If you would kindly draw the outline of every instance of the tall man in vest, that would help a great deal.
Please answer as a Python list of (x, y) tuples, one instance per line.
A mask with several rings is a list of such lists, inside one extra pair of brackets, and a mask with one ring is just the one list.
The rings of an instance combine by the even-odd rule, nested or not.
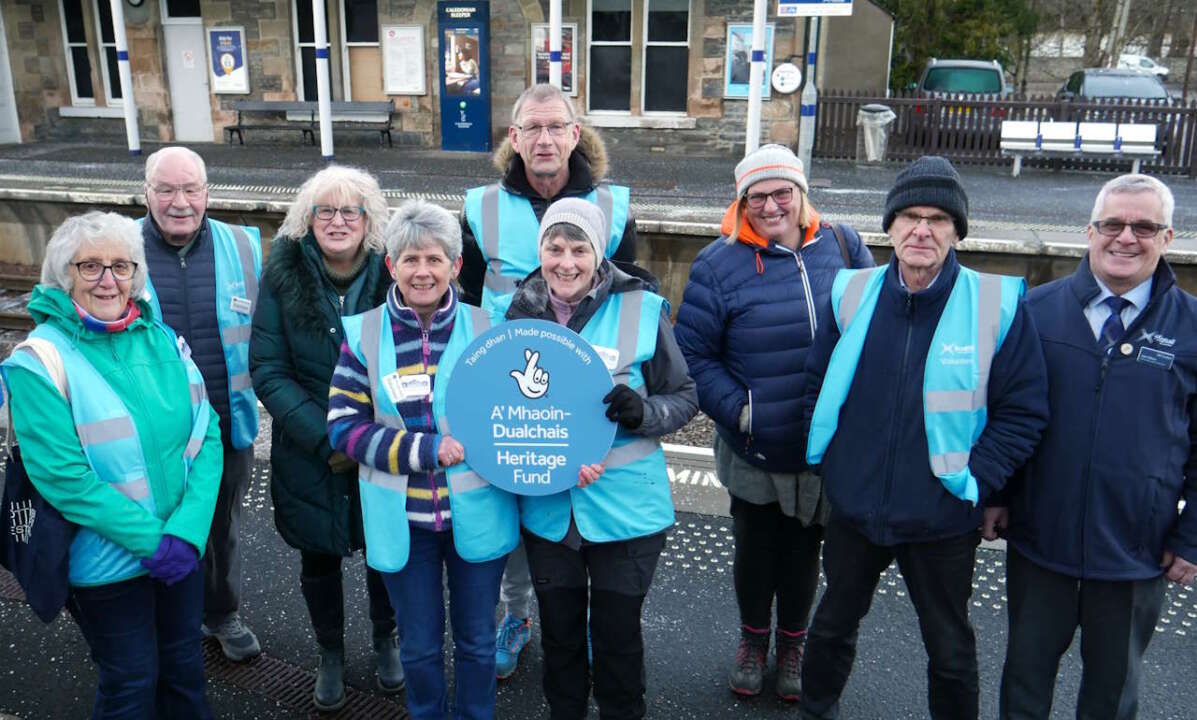
[(985, 498), (1004, 487), (1011, 474), (1029, 457), (1047, 421), (1046, 372), (1037, 334), (1019, 300), (1026, 286), (1023, 279), (980, 274), (959, 264), (953, 246), (967, 234), (968, 199), (952, 163), (941, 157), (922, 157), (899, 174), (887, 198), (882, 225), (893, 242), (894, 256), (886, 267), (838, 273), (808, 358), (809, 383), (802, 402), (810, 419), (806, 460), (821, 469), (832, 511), (823, 548), (827, 586), (808, 631), (802, 677), (801, 710), (804, 718), (834, 718), (854, 660), (859, 623), (868, 611), (882, 572), (896, 559), (917, 614), (926, 652), (930, 718), (964, 720), (978, 716), (978, 669), (974, 634), (967, 612)]
[[(635, 263), (636, 227), (629, 206), (629, 188), (602, 182), (607, 168), (607, 155), (601, 138), (591, 129), (578, 124), (572, 102), (558, 87), (540, 83), (526, 89), (515, 102), (507, 139), (494, 155), (494, 164), (503, 175), (500, 182), (467, 190), (462, 216), (463, 266), (459, 276), (462, 301), (492, 310), (497, 299), (512, 293), (517, 283), (539, 266), (537, 239), (540, 221), (549, 205), (562, 197), (582, 197), (600, 206), (606, 218), (606, 257), (624, 270)], [(510, 556), (500, 593), (507, 612), (497, 632), (496, 671), (501, 680), (511, 675), (531, 633), (530, 610), (533, 591), (522, 543)]]
[(985, 533), (991, 537), (1008, 524), (1008, 648), (1001, 686), (1000, 717), (1022, 719), (1049, 718), (1059, 661), (1080, 626), (1083, 670), (1076, 710), (1077, 718), (1135, 718), (1142, 658), (1162, 612), (1166, 580), (1190, 586), (1197, 571), (1197, 299), (1180, 289), (1163, 254), (1172, 238), (1173, 195), (1157, 178), (1127, 174), (1110, 181), (1098, 193), (1087, 230), (1089, 249), (1073, 275), (1034, 289), (1025, 304), (1039, 331), (1049, 374), (1050, 422), (1033, 457), (1008, 487), (1008, 507), (986, 509)]
[(187, 147), (166, 147), (147, 157), (145, 187), (149, 215), (142, 224), (148, 273), (147, 289), (163, 320), (188, 342), (194, 359), (203, 376), (211, 404), (219, 415), (224, 452), (224, 467), (215, 513), (203, 560), (205, 572), (204, 633), (218, 640), (226, 657), (241, 662), (260, 654), (260, 644), (252, 631), (241, 621), (238, 611), (241, 588), (241, 557), (238, 542), (241, 508), (250, 478), (254, 440), (258, 431), (257, 401), (253, 392), (248, 367), (248, 350), (252, 311), (256, 301), (261, 264), (260, 234), (257, 228), (229, 225), (206, 216), (208, 198), (206, 168), (202, 158)]

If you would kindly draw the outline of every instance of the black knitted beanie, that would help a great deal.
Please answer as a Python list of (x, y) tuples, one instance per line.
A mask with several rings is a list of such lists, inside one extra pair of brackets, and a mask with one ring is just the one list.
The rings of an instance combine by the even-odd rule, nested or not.
[(922, 156), (897, 176), (894, 185), (888, 193), (882, 223), (883, 231), (888, 230), (898, 212), (911, 206), (928, 206), (940, 208), (952, 216), (958, 238), (963, 239), (967, 234), (968, 199), (957, 172), (949, 160), (940, 156)]

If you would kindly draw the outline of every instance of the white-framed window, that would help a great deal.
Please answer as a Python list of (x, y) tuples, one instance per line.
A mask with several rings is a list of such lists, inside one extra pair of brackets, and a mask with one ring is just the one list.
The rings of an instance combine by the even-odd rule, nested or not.
[(201, 19), (202, 16), (200, 4), (200, 0), (161, 0), (161, 16), (164, 22), (169, 22), (170, 20), (191, 19)]
[[(292, 0), (292, 21), (295, 39), (296, 83), (296, 100), (316, 101), (318, 97), (316, 74), (316, 51), (314, 29), (314, 18), (311, 0)], [(330, 93), (334, 98), (339, 95), (335, 73), (330, 72)], [(329, 4), (325, 2), (325, 22), (326, 32), (333, 27), (329, 20)]]
[(688, 93), (689, 34), (690, 18), (689, 0), (645, 0), (644, 48), (641, 108), (644, 113), (685, 113)]
[[(383, 88), (381, 46), (379, 36), (378, 0), (339, 0), (325, 3), (325, 16), (329, 47), (330, 71), (330, 93), (332, 98), (350, 100), (386, 100)], [(316, 51), (311, 0), (292, 0), (293, 26), (296, 43), (296, 95), (299, 100), (314, 101), (318, 99), (316, 72)]]
[[(688, 94), (690, 26), (690, 0), (588, 0), (588, 113), (630, 114), (634, 106), (643, 114), (685, 115)], [(633, 57), (640, 57), (640, 80), (638, 92), (633, 89), (632, 79)], [(639, 32), (633, 32), (634, 18), (638, 18)]]
[(382, 59), (379, 32), (378, 0), (341, 0), (341, 20), (340, 35), (344, 40), (342, 44), (342, 73), (345, 100), (386, 100), (383, 83)]
[(95, 106), (95, 94), (91, 75), (92, 63), (90, 57), (83, 10), (83, 0), (60, 0), (60, 13), (67, 71), (73, 106)]
[(588, 83), (588, 107), (590, 112), (630, 112), (632, 41), (632, 0), (588, 0)]
[(66, 64), (73, 106), (84, 107), (93, 107), (97, 105), (97, 90), (94, 85), (93, 64), (99, 59), (100, 71), (99, 76), (106, 105), (120, 107), (122, 103), (116, 49), (115, 37), (110, 5), (107, 0), (59, 0), (60, 14)]

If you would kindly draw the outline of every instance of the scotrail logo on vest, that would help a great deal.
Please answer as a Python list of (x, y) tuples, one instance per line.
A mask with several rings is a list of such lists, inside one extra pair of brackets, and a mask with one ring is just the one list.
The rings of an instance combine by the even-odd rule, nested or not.
[(541, 320), (520, 320), (499, 325), (473, 339), (451, 371), (445, 397), (449, 432), (466, 447), (466, 463), (487, 481), (504, 490), (525, 495), (548, 495), (575, 487), (580, 465), (601, 462), (611, 447), (617, 427), (605, 417), (602, 397), (613, 387), (613, 381), (601, 355), (585, 339), (561, 325)]
[(966, 365), (972, 363), (975, 352), (975, 345), (962, 345), (950, 342), (941, 344), (940, 363), (943, 365)]

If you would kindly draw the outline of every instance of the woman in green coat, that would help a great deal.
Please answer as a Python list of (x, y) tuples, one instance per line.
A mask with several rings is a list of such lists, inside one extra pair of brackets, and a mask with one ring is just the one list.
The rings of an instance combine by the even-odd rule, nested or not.
[[(319, 648), (320, 660), (313, 703), (321, 710), (334, 710), (345, 704), (343, 625), (342, 558), (364, 547), (356, 463), (330, 447), (326, 427), (329, 386), (342, 343), (341, 317), (363, 312), (384, 302), (390, 279), (383, 260), (381, 231), (388, 221), (388, 208), (375, 177), (359, 169), (333, 165), (312, 176), (302, 186), (272, 244), (264, 272), (251, 335), (250, 365), (255, 393), (272, 417), (271, 486), (276, 525), (285, 542), (301, 552), (300, 582)], [(399, 692), (404, 686), (393, 613), (379, 573), (366, 568), (378, 687), (385, 692)]]
[(29, 478), (47, 502), (78, 527), (70, 546), (67, 608), (79, 626), (97, 668), (98, 683), (92, 717), (208, 719), (202, 651), (203, 573), (198, 560), (206, 545), (220, 479), (223, 455), (217, 415), (209, 405), (201, 376), (186, 348), (141, 299), (146, 279), (144, 252), (138, 223), (117, 214), (93, 211), (64, 221), (48, 242), (41, 278), (27, 307), (38, 326), (2, 365), (14, 428)]

